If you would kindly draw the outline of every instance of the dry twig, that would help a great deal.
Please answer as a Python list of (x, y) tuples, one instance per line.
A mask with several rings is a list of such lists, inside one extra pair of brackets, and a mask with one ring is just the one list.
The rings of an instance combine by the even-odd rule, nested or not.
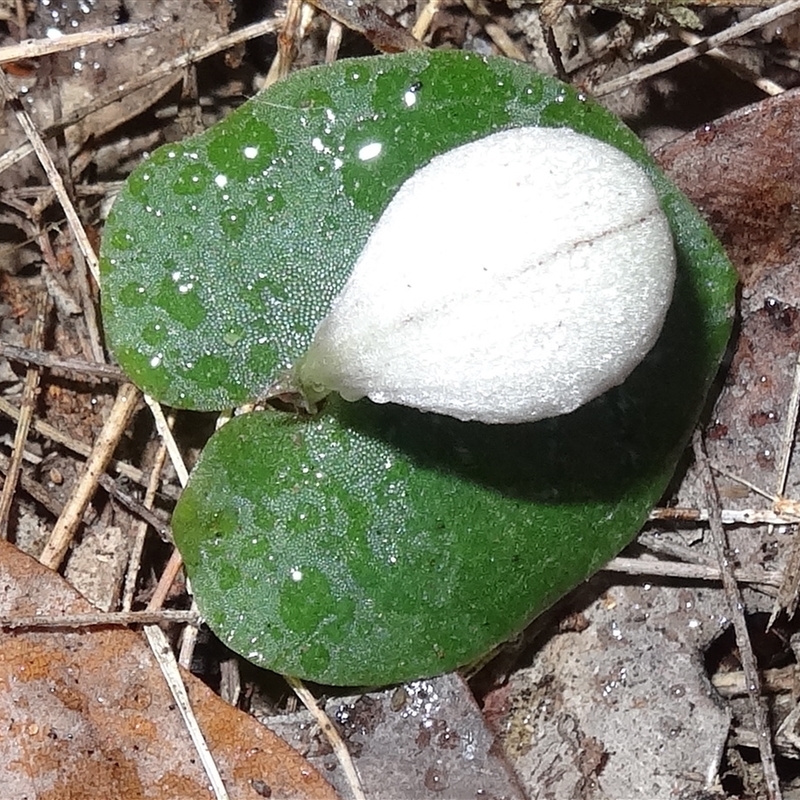
[(111, 26), (107, 28), (89, 30), (40, 39), (23, 41), (17, 44), (0, 47), (0, 64), (26, 59), (30, 59), (100, 43), (106, 43), (143, 36), (158, 30), (162, 23), (154, 19), (150, 19), (141, 22)]
[[(800, 408), (800, 355), (799, 353), (795, 365), (793, 383), (786, 415), (786, 423), (782, 438), (782, 451), (777, 490), (778, 498), (784, 499), (794, 447), (795, 436)], [(800, 537), (795, 536), (789, 552), (786, 557), (784, 573), (785, 579), (776, 599), (769, 622), (770, 627), (784, 607), (791, 615), (796, 611), (800, 589)]]
[[(34, 418), (32, 422), (33, 429), (42, 436), (65, 447), (75, 454), (88, 458), (92, 452), (92, 447), (69, 436), (47, 422)], [(124, 462), (113, 459), (109, 462), (109, 468), (140, 485), (147, 486), (148, 476), (142, 470)], [(0, 396), (0, 412), (15, 421), (19, 420), (20, 410)]]
[(69, 377), (91, 378), (114, 381), (118, 383), (124, 381), (125, 377), (121, 370), (116, 366), (98, 362), (92, 362), (76, 358), (61, 358), (51, 353), (38, 349), (21, 347), (0, 342), (0, 357), (28, 365), (34, 365), (65, 373)]
[(359, 776), (349, 751), (338, 731), (302, 681), (297, 678), (289, 676), (284, 677), (319, 726), (329, 743), (343, 768), (355, 800), (366, 800), (366, 796)]
[[(605, 566), (606, 571), (665, 579), (669, 578), (689, 580), (722, 581), (720, 567), (689, 563), (664, 561), (652, 559), (617, 557)], [(738, 581), (770, 587), (779, 587), (782, 577), (782, 573), (770, 573), (760, 569), (739, 568), (735, 572), (735, 577)], [(775, 594), (774, 590), (769, 594)]]
[(758, 744), (769, 800), (781, 800), (782, 795), (776, 769), (766, 706), (761, 696), (761, 681), (748, 631), (741, 592), (737, 583), (728, 547), (727, 538), (721, 522), (719, 493), (705, 451), (701, 433), (699, 429), (694, 438), (694, 449), (696, 461), (704, 484), (711, 513), (709, 521), (712, 542), (717, 556), (724, 590), (747, 685), (748, 694), (758, 736)]
[(76, 614), (39, 615), (31, 617), (0, 617), (0, 628), (12, 629), (23, 628), (75, 628), (116, 625), (154, 624), (169, 623), (186, 623), (192, 625), (199, 625), (199, 615), (193, 611), (168, 609), (161, 609), (153, 611), (143, 611), (99, 612)]
[(420, 12), (411, 32), (413, 37), (419, 41), (423, 40), (427, 34), (434, 17), (438, 11), (440, 6), (440, 0), (427, 0), (427, 1)]
[(176, 661), (169, 642), (161, 629), (155, 625), (147, 625), (144, 629), (149, 644), (167, 683), (197, 752), (217, 800), (228, 800), (229, 796), (192, 708)]
[(97, 487), (99, 475), (104, 472), (110, 461), (114, 450), (130, 419), (138, 403), (140, 396), (139, 392), (132, 384), (123, 384), (120, 388), (116, 400), (109, 417), (98, 436), (91, 454), (85, 465), (81, 478), (63, 512), (56, 523), (49, 540), (39, 559), (41, 563), (53, 569), (59, 566), (81, 521), (85, 510)]
[[(125, 583), (122, 598), (122, 608), (127, 611), (132, 608), (138, 574), (145, 542), (147, 524), (138, 524), (135, 529), (134, 538), (125, 579)], [(144, 507), (148, 510), (152, 508), (160, 481), (160, 477), (168, 454), (166, 446), (163, 442), (156, 455), (144, 501)], [(174, 424), (174, 415), (170, 421)]]
[[(114, 90), (93, 100), (90, 104), (74, 111), (62, 118), (57, 120), (41, 132), (42, 138), (50, 138), (80, 121), (92, 113), (124, 98), (133, 92), (150, 85), (169, 75), (179, 74), (180, 70), (203, 59), (241, 43), (276, 30), (281, 22), (278, 18), (271, 18), (251, 25), (219, 38), (202, 47), (191, 49), (177, 57), (139, 76), (121, 84)], [(26, 144), (0, 156), (0, 172), (8, 168), (33, 151), (32, 145)]]
[(690, 61), (708, 52), (769, 24), (800, 9), (800, 0), (787, 0), (778, 5), (757, 13), (745, 20), (730, 27), (725, 30), (699, 41), (695, 44), (657, 61), (634, 70), (625, 75), (594, 87), (591, 91), (595, 97), (600, 97), (642, 82), (647, 79)]
[[(35, 396), (40, 377), (40, 370), (35, 367), (29, 367), (26, 373), (22, 398), (11, 460), (6, 473), (0, 498), (0, 538), (7, 539), (11, 507), (21, 469), (25, 443), (27, 439), (33, 414)], [(48, 296), (43, 293), (38, 296), (33, 328), (30, 334), (30, 346), (37, 349), (41, 346), (48, 302)]]

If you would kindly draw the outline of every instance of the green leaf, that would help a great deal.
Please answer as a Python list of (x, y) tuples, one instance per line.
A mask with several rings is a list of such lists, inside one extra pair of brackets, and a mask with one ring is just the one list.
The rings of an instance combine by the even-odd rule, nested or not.
[(668, 483), (717, 365), (725, 333), (721, 306), (700, 307), (699, 288), (722, 290), (729, 273), (698, 260), (682, 272), (674, 304), (659, 344), (625, 383), (572, 414), (527, 425), (497, 426), (469, 423), (395, 406), (330, 400), (321, 416), (309, 419), (270, 410), (234, 418), (211, 438), (174, 513), (173, 530), (186, 562), (200, 610), (223, 641), (255, 663), (283, 672), (329, 684), (384, 684), (447, 671), (475, 659), (519, 630), (535, 615), (606, 562), (629, 542)]
[[(656, 347), (624, 384), (568, 416), (527, 425), (485, 426), (389, 406), (331, 400), (313, 419), (269, 410), (235, 418), (211, 438), (174, 513), (173, 528), (201, 611), (223, 641), (258, 665), (330, 684), (383, 684), (447, 671), (486, 653), (628, 544), (666, 487), (703, 403), (730, 334), (735, 276), (718, 242), (692, 206), (653, 165), (642, 145), (617, 119), (570, 88), (510, 61), (449, 52), (422, 52), (349, 61), (297, 73), (263, 93), (202, 136), (160, 150), (132, 176), (109, 221), (102, 251), (104, 320), (110, 345), (125, 369), (146, 390), (172, 405), (209, 409), (227, 407), (258, 396), (305, 351), (317, 324), (342, 286), (377, 218), (402, 182), (434, 155), (502, 128), (524, 125), (567, 126), (617, 145), (648, 169), (674, 231), (680, 272), (666, 327)], [(442, 234), (478, 235), (475, 226)]]
[[(512, 61), (451, 52), (420, 52), (349, 61), (302, 71), (255, 97), (215, 127), (182, 143), (162, 147), (130, 176), (108, 219), (101, 252), (103, 321), (109, 346), (128, 375), (153, 397), (172, 406), (209, 410), (232, 407), (257, 398), (305, 351), (316, 327), (344, 283), (377, 218), (401, 184), (434, 155), (503, 128), (525, 125), (568, 126), (616, 145), (652, 171), (667, 204), (682, 202), (675, 190), (657, 174), (641, 143), (619, 120), (572, 89)], [(365, 159), (377, 143), (379, 155)]]

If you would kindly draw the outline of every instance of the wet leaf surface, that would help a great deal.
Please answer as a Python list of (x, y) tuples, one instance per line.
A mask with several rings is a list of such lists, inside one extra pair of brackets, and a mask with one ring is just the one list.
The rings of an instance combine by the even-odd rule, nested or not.
[[(337, 685), (376, 685), (446, 672), (486, 653), (625, 546), (665, 488), (707, 392), (729, 333), (734, 278), (724, 254), (696, 212), (652, 164), (640, 142), (618, 120), (571, 89), (509, 61), (445, 53), (351, 61), (298, 73), (256, 98), (220, 125), (180, 145), (163, 148), (131, 177), (106, 230), (103, 259), (105, 325), (119, 359), (136, 380), (167, 401), (206, 407), (252, 398), (302, 352), (382, 208), (405, 177), (431, 154), (508, 124), (568, 125), (615, 144), (644, 166), (651, 176), (675, 235), (680, 270), (674, 300), (660, 341), (628, 381), (575, 413), (532, 425), (486, 427), (376, 404), (329, 401), (320, 416), (309, 419), (281, 412), (254, 413), (233, 419), (211, 440), (176, 511), (172, 528), (187, 565), (198, 604), (220, 639), (250, 660), (281, 672)], [(263, 202), (273, 203), (277, 187), (285, 206), (265, 213)], [(478, 94), (488, 97), (485, 108), (468, 99)]]
[(160, 149), (131, 175), (106, 224), (101, 257), (104, 325), (111, 347), (123, 367), (138, 385), (166, 404), (184, 408), (222, 409), (259, 398), (306, 349), (315, 329), (345, 281), (376, 220), (403, 181), (435, 154), (503, 128), (522, 125), (568, 126), (613, 144), (641, 163), (652, 176), (674, 228), (683, 260), (706, 258), (720, 265), (720, 282), (707, 297), (702, 281), (694, 287), (722, 325), (728, 316), (723, 257), (698, 217), (654, 168), (641, 143), (618, 120), (574, 90), (511, 61), (440, 52), (347, 61), (299, 72), (259, 95), (202, 135)]

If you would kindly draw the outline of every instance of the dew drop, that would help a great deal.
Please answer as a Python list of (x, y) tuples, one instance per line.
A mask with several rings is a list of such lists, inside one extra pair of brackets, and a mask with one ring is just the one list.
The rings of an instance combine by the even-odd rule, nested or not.
[(226, 209), (222, 214), (220, 218), (220, 226), (225, 235), (231, 239), (238, 239), (242, 237), (247, 227), (247, 215), (245, 211), (236, 209)]
[(237, 326), (228, 328), (223, 335), (223, 341), (228, 345), (232, 347), (236, 345), (242, 338), (244, 334), (243, 329)]
[(379, 142), (372, 142), (362, 146), (358, 151), (358, 158), (362, 161), (367, 161), (376, 158), (382, 152), (382, 144)]

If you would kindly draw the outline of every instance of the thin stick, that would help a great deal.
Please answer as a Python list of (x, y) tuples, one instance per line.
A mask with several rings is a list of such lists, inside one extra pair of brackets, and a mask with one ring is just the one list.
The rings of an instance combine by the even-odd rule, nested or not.
[[(145, 399), (152, 411), (158, 432), (161, 436), (165, 448), (170, 457), (180, 482), (184, 488), (188, 480), (188, 472), (172, 433), (172, 423), (165, 418), (162, 407), (146, 394)], [(174, 581), (183, 565), (182, 556), (178, 550), (174, 549), (166, 566), (160, 577), (155, 590), (147, 606), (148, 610), (154, 610), (162, 606), (171, 588)], [(179, 656), (179, 664), (188, 670), (192, 659), (197, 637), (197, 629), (191, 628), (183, 631)], [(197, 611), (196, 603), (192, 600), (192, 610)]]
[(25, 59), (30, 59), (94, 44), (106, 43), (143, 36), (160, 29), (160, 23), (153, 18), (137, 23), (124, 24), (70, 34), (61, 35), (57, 37), (25, 40), (17, 44), (0, 47), (0, 64)]
[(167, 564), (164, 569), (153, 594), (147, 605), (147, 611), (154, 611), (161, 608), (178, 573), (183, 565), (182, 558), (178, 550), (174, 549)]
[(0, 627), (6, 629), (29, 628), (76, 628), (113, 625), (155, 624), (166, 623), (186, 623), (193, 625), (199, 625), (199, 616), (196, 611), (186, 610), (161, 609), (153, 611), (146, 611), (94, 612), (78, 614), (62, 614), (9, 617), (0, 617)]
[(433, 19), (439, 9), (441, 0), (428, 0), (419, 15), (411, 31), (413, 37), (421, 42), (427, 34)]
[(509, 36), (506, 30), (495, 22), (493, 13), (482, 0), (464, 0), (465, 5), (475, 18), (483, 27), (486, 33), (503, 55), (514, 60), (527, 61), (526, 55)]
[(366, 800), (366, 796), (359, 776), (348, 748), (337, 730), (311, 693), (300, 679), (285, 674), (284, 678), (289, 684), (317, 723), (330, 744), (342, 767), (351, 789), (355, 800)]
[(276, 54), (271, 63), (264, 81), (265, 88), (284, 78), (288, 73), (295, 55), (296, 42), (302, 40), (305, 29), (310, 22), (310, 18), (306, 22), (306, 17), (308, 13), (314, 13), (313, 8), (308, 12), (304, 0), (287, 0), (286, 7), (286, 15), (280, 28), (278, 36), (278, 48)]
[[(763, 77), (727, 52), (718, 48), (714, 48), (705, 53), (716, 60), (734, 74), (750, 82), (766, 94), (776, 96), (784, 92), (785, 88), (771, 80)], [(681, 41), (686, 45), (695, 46), (699, 45), (703, 39), (697, 35), (687, 31), (682, 31), (678, 34)]]
[(95, 280), (99, 283), (99, 273), (98, 260), (64, 184), (63, 180), (56, 167), (51, 156), (28, 113), (10, 85), (4, 71), (0, 68), (0, 87), (30, 142), (54, 190), (63, 209), (73, 236), (78, 245)]
[[(782, 440), (782, 449), (778, 480), (777, 493), (780, 499), (785, 494), (794, 446), (795, 436), (800, 408), (800, 354), (795, 363), (793, 382)], [(768, 624), (770, 628), (784, 608), (791, 614), (796, 610), (800, 585), (800, 539), (794, 537), (784, 563), (785, 581), (774, 604)]]
[[(112, 497), (147, 524), (151, 526), (162, 539), (168, 539), (169, 526), (168, 521), (163, 519), (154, 512), (144, 506), (120, 488), (112, 477), (105, 473), (101, 473), (98, 478), (98, 483)], [(26, 493), (56, 518), (60, 517), (65, 507), (52, 497), (42, 484), (31, 478), (23, 471), (19, 477), (19, 484)], [(0, 453), (0, 473), (8, 474), (11, 459)], [(32, 463), (40, 463), (26, 449), (23, 453), (23, 459)]]
[(785, 493), (793, 450), (793, 446), (800, 410), (800, 355), (799, 353), (795, 365), (793, 384), (786, 416), (786, 423), (783, 435), (783, 449), (779, 473), (779, 481), (776, 493), (782, 497)]
[(189, 701), (188, 695), (168, 640), (161, 629), (153, 625), (147, 625), (144, 629), (149, 644), (167, 683), (203, 766), (217, 800), (228, 800), (229, 796)]
[[(616, 557), (604, 567), (604, 571), (659, 578), (673, 578), (685, 580), (722, 581), (719, 567), (687, 563), (638, 558)], [(761, 570), (740, 568), (735, 570), (735, 577), (738, 581), (754, 584), (760, 584), (771, 587), (779, 587), (783, 575), (779, 572), (771, 573)]]
[[(798, 675), (796, 664), (788, 667), (766, 669), (763, 673), (763, 685), (766, 691), (773, 694), (796, 692)], [(720, 672), (712, 676), (711, 681), (715, 689), (724, 697), (730, 698), (748, 695), (746, 675), (741, 671), (733, 672)]]
[[(20, 410), (11, 459), (0, 496), (0, 539), (7, 539), (11, 506), (21, 471), (23, 456), (33, 414), (36, 393), (40, 378), (40, 369), (31, 366), (26, 373)], [(31, 347), (37, 348), (41, 345), (49, 297), (43, 291), (37, 298), (35, 319), (29, 337)]]
[[(19, 486), (34, 500), (46, 509), (49, 513), (58, 518), (63, 510), (63, 506), (52, 498), (42, 485), (28, 476), (25, 471), (22, 471), (19, 477)], [(7, 474), (11, 459), (0, 452), (0, 473), (5, 473)], [(28, 454), (26, 450), (22, 455), (27, 458)]]
[(0, 342), (0, 357), (28, 365), (35, 365), (52, 370), (66, 373), (69, 377), (84, 376), (118, 382), (125, 381), (125, 376), (117, 366), (96, 362), (92, 362), (77, 358), (61, 358), (53, 354), (36, 349), (21, 347)]
[[(792, 540), (783, 563), (782, 582), (777, 593), (767, 627), (771, 628), (780, 613), (785, 609), (791, 616), (796, 609), (800, 584), (800, 541), (796, 535)], [(795, 524), (800, 521), (800, 502), (778, 495), (771, 495), (751, 482), (719, 467), (711, 466), (715, 471), (732, 480), (745, 486), (755, 493), (773, 501), (773, 510), (783, 518)], [(784, 454), (792, 452), (792, 441), (784, 441)], [(786, 430), (786, 436), (794, 436), (795, 424), (789, 424)], [(786, 481), (785, 476), (779, 479), (779, 487), (785, 487)], [(788, 472), (789, 458), (784, 457), (784, 467)], [(797, 413), (791, 411), (792, 403), (790, 401), (790, 416)], [(769, 525), (781, 524), (770, 520)]]
[(328, 33), (326, 39), (325, 63), (328, 64), (335, 62), (337, 60), (342, 40), (343, 32), (343, 25), (332, 17), (330, 20)]
[[(75, 196), (86, 197), (95, 197), (118, 193), (124, 185), (124, 181), (109, 181), (100, 183), (83, 183), (74, 187)], [(54, 194), (50, 186), (26, 186), (7, 189), (7, 197), (15, 199), (32, 199), (36, 200)], [(49, 139), (51, 126), (40, 132), (44, 139)], [(49, 205), (48, 200), (42, 200), (43, 205)], [(22, 241), (21, 246), (27, 243)]]
[(785, 522), (770, 522), (770, 524), (796, 524), (800, 522), (800, 502), (780, 495), (771, 495), (753, 483), (721, 468), (712, 465), (712, 469), (724, 476), (747, 487), (752, 491), (772, 501), (774, 512), (782, 518)]
[(105, 473), (101, 473), (98, 478), (98, 483), (105, 491), (144, 523), (150, 526), (164, 540), (168, 539), (169, 523), (149, 508), (140, 503), (120, 488), (112, 477)]
[(91, 454), (85, 464), (83, 473), (77, 486), (56, 523), (49, 540), (39, 559), (41, 563), (53, 569), (57, 569), (65, 554), (81, 521), (85, 510), (97, 487), (99, 475), (104, 472), (110, 461), (114, 450), (138, 403), (140, 396), (139, 392), (132, 384), (123, 384), (120, 388), (112, 410), (97, 439)]
[(144, 399), (150, 409), (153, 416), (157, 431), (163, 440), (180, 483), (183, 488), (188, 481), (188, 471), (175, 439), (160, 404), (147, 394), (145, 394)]
[[(135, 530), (134, 541), (126, 573), (125, 583), (122, 600), (122, 608), (127, 611), (132, 608), (136, 586), (147, 530), (147, 524), (138, 523)], [(161, 478), (161, 473), (166, 462), (167, 450), (163, 441), (156, 454), (144, 500), (144, 508), (151, 510)], [(174, 424), (174, 414), (168, 421)]]
[[(783, 525), (798, 524), (797, 517), (774, 510), (742, 509), (721, 509), (721, 520), (723, 525), (762, 525), (766, 524)], [(705, 509), (676, 508), (656, 508), (650, 513), (649, 521), (709, 522), (709, 511)], [(771, 499), (776, 499), (769, 495), (764, 494)]]
[[(228, 796), (214, 761), (189, 703), (175, 657), (165, 636), (159, 628), (147, 625), (144, 629), (146, 635), (183, 717), (218, 800), (222, 800)], [(160, 405), (145, 394), (145, 399), (153, 414), (157, 429), (175, 468), (182, 486), (188, 481), (188, 472), (175, 442), (170, 425), (164, 415)], [(183, 563), (180, 553), (175, 548), (147, 607), (146, 611), (155, 611), (161, 607)]]
[(736, 642), (747, 684), (748, 695), (758, 738), (758, 743), (765, 783), (770, 800), (781, 800), (782, 795), (775, 765), (771, 734), (765, 705), (761, 696), (761, 681), (748, 631), (744, 610), (745, 606), (735, 575), (728, 549), (728, 541), (720, 519), (720, 501), (718, 491), (702, 440), (702, 435), (698, 429), (694, 438), (694, 452), (706, 493), (711, 513), (709, 523), (712, 541), (721, 573), (723, 587), (729, 608), (729, 614), (733, 624)]
[(602, 84), (591, 90), (594, 96), (599, 97), (633, 85), (695, 59), (713, 49), (730, 42), (800, 9), (800, 0), (787, 0), (781, 4), (757, 13), (745, 20), (719, 33), (703, 39), (696, 44), (655, 62), (636, 69), (625, 75)]
[[(178, 656), (178, 663), (185, 669), (190, 670), (193, 659), (198, 637), (198, 629), (195, 627), (185, 627), (181, 633), (180, 646)], [(191, 609), (199, 614), (196, 603), (193, 598)]]

